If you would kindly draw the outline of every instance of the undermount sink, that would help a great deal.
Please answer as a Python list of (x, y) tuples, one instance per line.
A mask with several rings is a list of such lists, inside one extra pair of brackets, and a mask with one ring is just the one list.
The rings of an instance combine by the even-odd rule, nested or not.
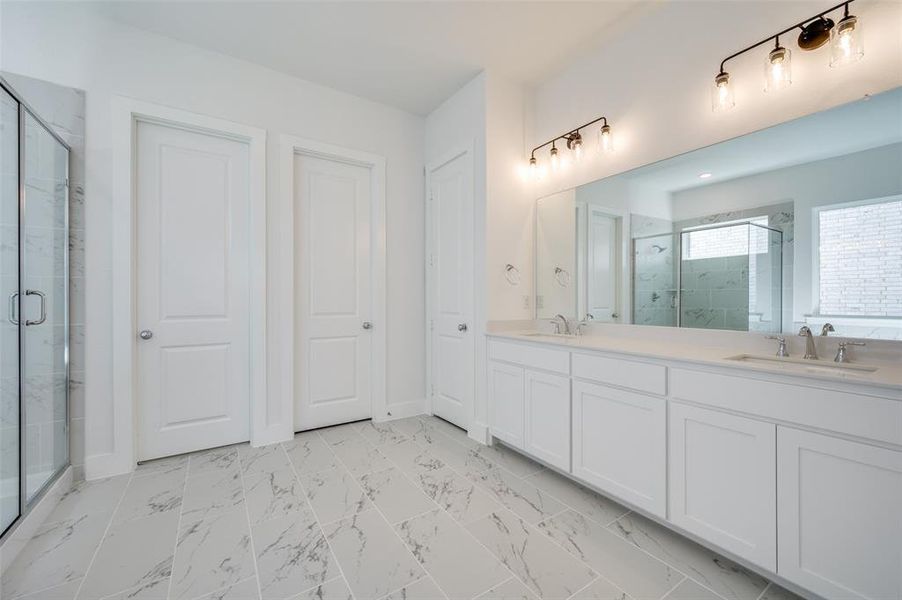
[(728, 357), (725, 359), (739, 362), (799, 373), (823, 374), (844, 377), (860, 377), (877, 371), (878, 367), (844, 363), (827, 362), (822, 360), (801, 359), (786, 357), (742, 354)]

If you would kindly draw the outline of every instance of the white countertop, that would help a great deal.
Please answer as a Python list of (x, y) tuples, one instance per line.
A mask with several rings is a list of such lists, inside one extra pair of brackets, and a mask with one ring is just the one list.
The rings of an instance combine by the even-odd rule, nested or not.
[(709, 366), (724, 367), (747, 372), (765, 373), (828, 382), (887, 388), (896, 392), (892, 397), (902, 399), (902, 364), (891, 362), (850, 362), (854, 366), (876, 367), (877, 371), (867, 372), (848, 370), (829, 370), (833, 365), (832, 356), (802, 363), (795, 356), (785, 361), (777, 360), (763, 364), (746, 362), (728, 358), (743, 355), (771, 358), (772, 354), (741, 349), (732, 350), (721, 347), (679, 343), (642, 338), (612, 337), (597, 335), (567, 336), (530, 331), (498, 331), (486, 333), (488, 337), (499, 338), (544, 345), (556, 346), (572, 350), (602, 351), (645, 358), (675, 360)]

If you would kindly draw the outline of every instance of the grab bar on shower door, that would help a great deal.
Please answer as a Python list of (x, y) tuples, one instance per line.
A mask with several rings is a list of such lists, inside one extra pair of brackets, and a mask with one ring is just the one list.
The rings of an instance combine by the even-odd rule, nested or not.
[(17, 315), (16, 307), (17, 303), (17, 299), (19, 295), (19, 291), (14, 291), (9, 295), (8, 300), (8, 320), (11, 324), (19, 326), (19, 321)]
[(25, 325), (27, 326), (38, 325), (44, 323), (46, 319), (46, 296), (42, 291), (28, 289), (24, 292), (26, 296), (31, 295), (37, 295), (40, 299), (40, 318), (37, 320), (26, 320)]

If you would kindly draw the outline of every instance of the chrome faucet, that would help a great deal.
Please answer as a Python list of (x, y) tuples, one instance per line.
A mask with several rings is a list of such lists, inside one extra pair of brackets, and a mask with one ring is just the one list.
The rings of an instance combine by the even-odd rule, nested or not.
[(787, 348), (787, 342), (785, 337), (779, 336), (766, 336), (766, 339), (774, 340), (778, 341), (778, 349), (776, 353), (776, 357), (788, 357), (789, 355)]
[(575, 324), (575, 329), (574, 334), (578, 336), (582, 335), (583, 328), (589, 325), (590, 321), (594, 320), (594, 316), (590, 313), (587, 313), (584, 319)]
[(832, 324), (828, 322), (823, 325), (820, 335), (826, 337), (830, 333), (835, 332), (835, 328)]
[(551, 321), (555, 328), (555, 333), (561, 334), (561, 333), (569, 335), (571, 334), (570, 324), (566, 317), (561, 314), (557, 314)]
[(802, 326), (799, 331), (799, 336), (806, 337), (806, 351), (803, 358), (805, 359), (818, 360), (816, 348), (811, 330), (808, 326)]
[(848, 357), (847, 350), (847, 346), (863, 346), (867, 345), (863, 342), (854, 342), (849, 341), (845, 342), (841, 342), (838, 347), (837, 353), (834, 359), (834, 362), (841, 363), (845, 363), (850, 362)]

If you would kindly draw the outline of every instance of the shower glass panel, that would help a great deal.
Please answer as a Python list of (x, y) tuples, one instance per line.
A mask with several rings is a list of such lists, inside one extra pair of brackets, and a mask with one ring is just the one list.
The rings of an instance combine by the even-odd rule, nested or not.
[(767, 227), (760, 223), (745, 222), (688, 230), (681, 233), (679, 280), (679, 322), (681, 327), (746, 331), (779, 332), (782, 326), (782, 232)]
[[(4, 305), (0, 331), (0, 533), (6, 530), (20, 514), (20, 481), (19, 476), (20, 460), (19, 347), (19, 329), (15, 322), (15, 315), (8, 315)], [(19, 252), (18, 207), (19, 203), (18, 174), (19, 123), (18, 102), (5, 90), (0, 87), (0, 298), (12, 304), (16, 301), (19, 288)]]
[(676, 235), (669, 233), (632, 239), (633, 302), (632, 323), (642, 325), (677, 326), (677, 296), (676, 271), (674, 263)]
[(23, 151), (24, 211), (22, 218), (23, 253), (22, 264), (22, 293), (20, 297), (20, 320), (24, 326), (22, 386), (25, 425), (24, 430), (26, 502), (30, 501), (68, 461), (67, 400), (67, 309), (68, 233), (67, 208), (68, 150), (34, 116), (25, 112), (25, 142)]

